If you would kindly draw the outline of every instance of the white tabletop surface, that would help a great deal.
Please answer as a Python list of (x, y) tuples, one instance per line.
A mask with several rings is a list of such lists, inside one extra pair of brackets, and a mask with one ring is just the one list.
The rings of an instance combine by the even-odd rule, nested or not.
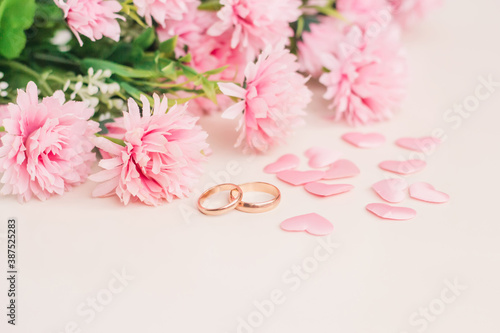
[[(391, 121), (360, 129), (385, 133), (389, 141), (383, 147), (371, 150), (356, 149), (339, 138), (352, 128), (325, 121), (326, 103), (321, 98), (322, 88), (315, 85), (315, 101), (309, 106), (308, 126), (299, 130), (288, 143), (264, 156), (252, 158), (233, 148), (235, 123), (215, 116), (203, 120), (213, 152), (198, 189), (214, 181), (269, 181), (279, 186), (284, 197), (278, 209), (261, 215), (232, 212), (222, 217), (206, 217), (195, 211), (195, 198), (153, 208), (138, 204), (122, 207), (116, 198), (92, 199), (90, 195), (95, 183), (88, 182), (63, 196), (44, 202), (33, 201), (23, 205), (9, 197), (0, 200), (1, 271), (6, 272), (5, 238), (7, 217), (18, 218), (18, 259), (19, 263), (17, 327), (6, 325), (7, 284), (5, 278), (0, 279), (1, 332), (45, 333), (76, 332), (100, 333), (129, 332), (277, 333), (327, 332), (358, 333), (469, 332), (500, 333), (500, 242), (499, 195), (500, 87), (472, 113), (450, 119), (445, 116), (448, 109), (474, 95), (480, 76), (500, 81), (499, 3), (491, 0), (454, 0), (404, 36), (413, 77), (405, 105)], [(381, 202), (369, 186), (388, 175), (376, 167), (381, 160), (412, 157), (410, 152), (395, 146), (394, 140), (403, 136), (426, 136), (438, 130), (445, 134), (446, 140), (436, 151), (423, 157), (429, 163), (425, 171), (407, 178), (410, 182), (425, 181), (450, 194), (451, 202), (441, 205), (428, 204), (408, 198), (401, 204), (417, 210), (418, 216), (411, 221), (395, 222), (378, 219), (365, 210), (366, 203)], [(313, 145), (325, 145), (341, 151), (361, 168), (361, 176), (344, 181), (357, 187), (352, 192), (320, 200), (305, 192), (303, 188), (289, 186), (262, 172), (263, 167), (284, 153), (301, 154)], [(305, 233), (288, 233), (280, 230), (279, 223), (286, 218), (313, 211), (332, 220), (335, 229), (330, 237), (315, 237)], [(128, 278), (116, 279), (124, 271)]]

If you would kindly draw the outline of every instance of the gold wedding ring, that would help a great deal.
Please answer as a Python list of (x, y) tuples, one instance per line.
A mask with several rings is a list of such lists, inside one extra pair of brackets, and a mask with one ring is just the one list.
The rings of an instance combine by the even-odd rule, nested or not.
[[(281, 198), (281, 194), (278, 188), (272, 184), (261, 182), (254, 182), (250, 183), (246, 183), (238, 186), (245, 192), (261, 192), (270, 194), (274, 196), (274, 198), (268, 201), (252, 203), (248, 202), (240, 201), (236, 207), (237, 210), (248, 213), (260, 213), (269, 211), (275, 208), (279, 205)], [(239, 193), (233, 189), (230, 193), (232, 199), (236, 199), (238, 197)]]
[[(235, 209), (242, 199), (243, 193), (242, 189), (238, 185), (226, 183), (227, 184), (223, 184), (217, 185), (207, 190), (199, 197), (198, 202), (198, 208), (203, 214), (208, 215), (220, 215)], [(206, 199), (215, 194), (223, 191), (230, 191), (231, 194), (230, 197), (232, 200), (226, 205), (222, 207), (210, 209), (211, 208), (206, 208), (202, 205), (206, 200)]]
[[(207, 190), (199, 197), (197, 206), (201, 213), (208, 215), (220, 215), (235, 209), (248, 213), (260, 213), (269, 211), (275, 208), (279, 205), (281, 198), (281, 194), (278, 188), (272, 184), (261, 182), (254, 182), (237, 185), (228, 183), (217, 185)], [(229, 191), (229, 203), (223, 207), (215, 208), (207, 208), (202, 205), (210, 196), (223, 191)], [(261, 192), (273, 195), (273, 199), (266, 201), (253, 203), (242, 201), (244, 191), (245, 192)]]

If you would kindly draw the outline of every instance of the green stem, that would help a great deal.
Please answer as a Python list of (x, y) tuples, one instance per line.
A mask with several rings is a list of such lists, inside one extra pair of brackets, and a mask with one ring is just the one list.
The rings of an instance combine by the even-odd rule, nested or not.
[(2, 126), (0, 126), (0, 132), (5, 132), (5, 128)]
[(56, 76), (50, 75), (48, 77), (47, 75), (47, 80), (50, 80), (64, 85), (66, 82), (66, 81)]
[(53, 95), (53, 91), (51, 87), (49, 86), (45, 80), (43, 80), (40, 74), (23, 64), (18, 62), (12, 61), (6, 61), (0, 60), (0, 66), (6, 66), (25, 73), (31, 76), (36, 79), (37, 82), (40, 86), (40, 88), (44, 94), (44, 95), (49, 96)]
[(40, 53), (35, 53), (33, 56), (34, 60), (35, 59), (60, 65), (64, 65), (71, 66), (77, 68), (79, 68), (79, 64), (76, 62), (66, 58), (55, 56), (50, 54)]
[(125, 144), (124, 140), (113, 138), (105, 135), (97, 134), (96, 135), (97, 137), (101, 137), (106, 139), (116, 144), (123, 146), (125, 146)]

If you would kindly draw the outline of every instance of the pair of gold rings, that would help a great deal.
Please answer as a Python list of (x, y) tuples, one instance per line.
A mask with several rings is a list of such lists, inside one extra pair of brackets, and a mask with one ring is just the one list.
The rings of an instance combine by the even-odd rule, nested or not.
[[(198, 200), (198, 208), (203, 214), (210, 215), (221, 215), (234, 209), (248, 213), (260, 213), (272, 210), (277, 207), (281, 199), (281, 194), (278, 188), (272, 184), (261, 182), (255, 182), (239, 185), (231, 184), (229, 183), (217, 185), (205, 191)], [(210, 196), (223, 191), (229, 191), (229, 202), (227, 205), (217, 208), (207, 208), (202, 205)], [(242, 201), (244, 191), (245, 192), (263, 192), (273, 195), (273, 199), (266, 201), (253, 203)]]

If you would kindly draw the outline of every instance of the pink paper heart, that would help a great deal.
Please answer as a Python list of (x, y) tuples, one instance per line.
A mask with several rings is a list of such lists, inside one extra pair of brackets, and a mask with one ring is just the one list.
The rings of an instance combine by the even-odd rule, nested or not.
[(304, 231), (310, 234), (318, 236), (322, 236), (330, 234), (333, 230), (333, 224), (325, 218), (315, 213), (312, 213), (289, 218), (281, 222), (280, 226), (283, 230), (296, 232), (299, 231)]
[(417, 214), (415, 210), (411, 208), (403, 207), (398, 207), (392, 206), (382, 203), (371, 203), (366, 206), (366, 209), (377, 216), (384, 219), (395, 220), (408, 220), (414, 218)]
[(379, 164), (379, 167), (384, 170), (404, 175), (415, 173), (422, 170), (426, 167), (427, 163), (425, 161), (412, 159), (413, 160), (401, 161), (384, 161)]
[(441, 143), (441, 140), (437, 138), (428, 136), (429, 137), (413, 138), (401, 138), (396, 141), (396, 144), (401, 147), (407, 149), (419, 152), (424, 152), (433, 150), (437, 145)]
[(278, 172), (287, 170), (294, 169), (299, 166), (300, 162), (300, 158), (293, 154), (286, 154), (282, 156), (276, 161), (268, 165), (264, 168), (264, 172), (273, 174), (274, 173), (278, 173)]
[(359, 168), (351, 161), (345, 159), (341, 159), (332, 164), (329, 169), (325, 171), (324, 180), (329, 180), (354, 177), (360, 173)]
[(312, 147), (305, 152), (305, 156), (309, 158), (309, 162), (308, 163), (310, 167), (315, 168), (322, 168), (327, 166), (333, 163), (338, 160), (341, 155), (341, 153), (332, 150), (327, 148), (319, 147)]
[(398, 203), (404, 200), (405, 196), (405, 191), (407, 188), (407, 182), (403, 179), (387, 179), (375, 183), (372, 187), (375, 192), (384, 200), (393, 203)]
[(347, 192), (353, 189), (354, 186), (347, 184), (328, 184), (317, 182), (312, 182), (314, 183), (309, 183), (304, 186), (305, 190), (312, 194), (324, 197), (331, 196)]
[(367, 134), (356, 132), (351, 132), (343, 135), (342, 138), (345, 141), (359, 148), (375, 148), (380, 146), (384, 144), (386, 139), (382, 134), (376, 133), (367, 133)]
[(430, 184), (423, 182), (418, 182), (413, 184), (409, 187), (409, 191), (410, 197), (419, 200), (431, 203), (444, 203), (449, 201), (449, 195), (445, 193), (438, 191)]
[(277, 177), (281, 180), (294, 186), (303, 185), (307, 183), (314, 182), (322, 179), (325, 173), (324, 171), (315, 171), (317, 170), (309, 171), (285, 170), (277, 173)]

